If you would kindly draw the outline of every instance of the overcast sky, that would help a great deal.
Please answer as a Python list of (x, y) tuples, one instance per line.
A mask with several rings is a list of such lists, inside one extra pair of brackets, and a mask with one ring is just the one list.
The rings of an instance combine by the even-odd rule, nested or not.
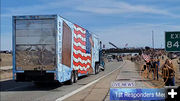
[(111, 42), (120, 47), (124, 47), (127, 43), (129, 47), (137, 47), (152, 46), (152, 30), (154, 31), (155, 43), (155, 47), (159, 48), (163, 46), (164, 48), (164, 31), (180, 31), (180, 0), (1, 0), (1, 50), (11, 50), (12, 44), (12, 15), (39, 15), (56, 14), (60, 15), (69, 20), (91, 31), (100, 36), (100, 38), (106, 46), (106, 48), (112, 48), (107, 42)]

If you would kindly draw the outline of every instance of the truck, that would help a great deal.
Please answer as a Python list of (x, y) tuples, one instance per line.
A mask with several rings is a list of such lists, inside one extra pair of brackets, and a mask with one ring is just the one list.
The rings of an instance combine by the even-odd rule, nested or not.
[(55, 81), (62, 82), (69, 81), (70, 84), (77, 82), (78, 77), (85, 75), (92, 74), (97, 74), (100, 70), (100, 69), (104, 70), (105, 64), (103, 60), (102, 54), (101, 41), (97, 35), (76, 24), (71, 22), (64, 18), (58, 15), (26, 15), (24, 16), (13, 16), (12, 19), (12, 44), (13, 54), (13, 79), (19, 82), (51, 82)]

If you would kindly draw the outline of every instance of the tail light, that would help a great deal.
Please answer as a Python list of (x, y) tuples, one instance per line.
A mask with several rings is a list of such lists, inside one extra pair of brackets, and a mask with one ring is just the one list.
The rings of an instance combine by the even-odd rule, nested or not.
[(55, 72), (54, 75), (54, 80), (58, 79), (57, 78), (56, 76), (57, 76)]
[(16, 80), (16, 73), (12, 74), (14, 75), (13, 78), (13, 80)]

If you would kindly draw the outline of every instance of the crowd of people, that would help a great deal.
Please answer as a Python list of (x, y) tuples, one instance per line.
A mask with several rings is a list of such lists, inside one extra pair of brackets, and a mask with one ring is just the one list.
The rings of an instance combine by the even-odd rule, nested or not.
[(144, 66), (144, 70), (147, 70), (147, 78), (149, 78), (149, 76), (152, 72), (153, 76), (152, 74), (154, 80), (159, 80), (159, 72), (161, 68), (161, 73), (163, 80), (164, 78), (165, 86), (175, 86), (175, 72), (173, 64), (171, 60), (170, 59), (166, 59), (164, 64), (160, 67), (160, 60), (158, 59), (151, 59), (150, 61), (146, 61), (146, 64)]
[[(144, 64), (142, 70), (143, 71), (147, 71), (143, 73), (146, 73), (146, 78), (150, 79), (157, 80), (157, 81), (161, 79), (162, 80), (164, 81), (165, 86), (175, 86), (175, 69), (171, 59), (167, 58), (166, 57), (166, 52), (163, 50), (158, 50), (148, 49), (150, 50), (146, 50), (142, 52), (142, 55), (137, 55), (131, 56), (130, 60), (133, 62), (140, 62), (140, 65), (143, 61)], [(177, 62), (179, 65), (179, 72), (180, 70), (180, 57), (179, 60)], [(162, 62), (162, 61), (166, 61), (164, 62)], [(160, 63), (160, 59), (161, 61)]]
[(147, 73), (147, 78), (149, 78), (149, 74), (151, 73), (155, 74), (153, 76), (154, 80), (157, 79), (158, 81), (159, 77), (159, 74), (158, 73), (160, 64), (160, 60), (158, 59), (150, 59), (148, 62), (147, 60), (144, 66), (144, 70), (147, 70), (148, 72), (147, 71), (148, 75)]
[(147, 78), (149, 78), (149, 76), (151, 73), (154, 80), (159, 80), (159, 74), (161, 74), (161, 76), (163, 79), (165, 83), (165, 86), (175, 86), (175, 72), (173, 64), (171, 60), (170, 59), (166, 59), (164, 63), (160, 66), (160, 59), (164, 60), (164, 53), (159, 52), (155, 51), (157, 52), (155, 52), (149, 51), (145, 53), (148, 54), (149, 58), (149, 59), (147, 58), (143, 60), (145, 60), (145, 64), (143, 65), (144, 67), (143, 66), (144, 70), (148, 71), (147, 72)]

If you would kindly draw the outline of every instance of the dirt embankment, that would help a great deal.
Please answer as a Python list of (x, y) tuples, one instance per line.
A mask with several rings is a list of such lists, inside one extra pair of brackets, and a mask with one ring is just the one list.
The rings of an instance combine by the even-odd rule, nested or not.
[(12, 66), (12, 54), (10, 54), (0, 53), (0, 66)]
[[(0, 53), (0, 67), (5, 67), (12, 66), (12, 54)], [(12, 78), (12, 69), (9, 70), (8, 68), (7, 70), (5, 69), (6, 70), (0, 69), (0, 80), (5, 79)]]

